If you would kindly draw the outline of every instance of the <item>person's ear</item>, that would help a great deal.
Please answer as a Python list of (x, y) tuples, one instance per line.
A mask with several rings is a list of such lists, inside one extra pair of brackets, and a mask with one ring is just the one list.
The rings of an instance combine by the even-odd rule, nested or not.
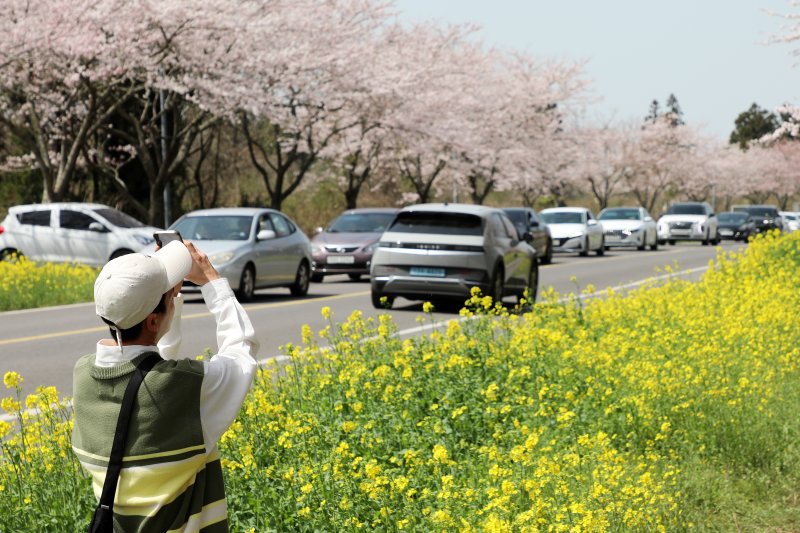
[(150, 313), (145, 320), (144, 327), (148, 332), (156, 333), (159, 331), (160, 323), (162, 319), (162, 315), (158, 313)]

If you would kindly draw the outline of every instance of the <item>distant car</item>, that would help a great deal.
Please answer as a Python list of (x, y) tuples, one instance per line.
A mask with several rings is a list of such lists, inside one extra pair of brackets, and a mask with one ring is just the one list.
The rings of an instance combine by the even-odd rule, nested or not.
[(15, 254), (21, 254), (34, 261), (57, 262), (75, 262), (97, 267), (102, 266), (111, 259), (129, 253), (142, 251), (154, 241), (152, 233), (160, 228), (146, 225), (132, 217), (107, 205), (88, 203), (51, 203), (22, 205), (11, 207), (6, 217), (0, 225), (0, 259)]
[(414, 205), (402, 209), (384, 233), (374, 254), (371, 269), (371, 292), (373, 305), (377, 308), (390, 307), (397, 296), (413, 300), (463, 300), (468, 299), (474, 286), (497, 301), (505, 296), (514, 295), (521, 299), (527, 290), (529, 301), (534, 301), (538, 290), (538, 263), (535, 249), (519, 237), (516, 229), (502, 210), (491, 207), (451, 203)]
[(635, 247), (639, 250), (644, 250), (649, 246), (651, 250), (658, 250), (658, 240), (657, 225), (646, 209), (642, 207), (616, 207), (603, 209), (598, 215), (598, 219), (602, 224), (605, 237), (605, 245), (607, 249), (611, 247)]
[(308, 292), (311, 269), (310, 241), (288, 216), (276, 210), (260, 208), (217, 208), (188, 212), (169, 227), (178, 231), (184, 239), (195, 242), (223, 277), (227, 278), (240, 300), (245, 301), (251, 300), (256, 289), (283, 286), (288, 287), (293, 296), (303, 296)]
[(798, 231), (800, 228), (800, 213), (796, 212), (782, 211), (780, 213), (783, 219), (783, 226), (785, 231), (790, 232)]
[(775, 206), (767, 205), (737, 205), (732, 207), (732, 211), (737, 212), (744, 212), (750, 215), (755, 224), (757, 232), (761, 233), (773, 230), (783, 231), (783, 220), (778, 210)]
[(358, 280), (363, 275), (369, 275), (373, 253), (383, 232), (393, 220), (399, 210), (395, 208), (359, 208), (345, 211), (332, 221), (326, 229), (320, 228), (311, 240), (312, 258), (312, 282), (322, 282), (325, 275), (338, 274), (346, 274), (353, 280)]
[(676, 202), (669, 206), (666, 212), (658, 219), (658, 232), (660, 244), (668, 243), (673, 245), (678, 241), (701, 241), (703, 245), (717, 244), (721, 241), (717, 230), (718, 222), (712, 207), (706, 202)]
[(719, 224), (718, 227), (719, 234), (722, 239), (742, 240), (746, 241), (757, 232), (755, 224), (752, 218), (746, 212), (719, 212), (718, 219)]
[(552, 262), (553, 249), (552, 236), (549, 228), (533, 208), (519, 207), (517, 208), (503, 208), (503, 210), (515, 226), (521, 238), (524, 238), (526, 233), (530, 234), (532, 239), (532, 244), (537, 252), (537, 256), (541, 264), (548, 264)]
[(547, 224), (551, 232), (554, 252), (577, 253), (582, 256), (587, 256), (590, 251), (595, 251), (599, 256), (604, 254), (605, 246), (603, 227), (594, 217), (590, 210), (582, 207), (560, 207), (544, 209), (540, 213), (541, 217)]

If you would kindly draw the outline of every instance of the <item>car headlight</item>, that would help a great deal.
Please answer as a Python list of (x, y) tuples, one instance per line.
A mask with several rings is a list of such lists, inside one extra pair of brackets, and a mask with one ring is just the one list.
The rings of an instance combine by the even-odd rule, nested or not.
[(209, 260), (212, 264), (219, 265), (224, 264), (232, 260), (235, 255), (235, 253), (231, 251), (222, 252), (209, 256)]
[(148, 245), (154, 242), (154, 238), (148, 235), (144, 234), (134, 234), (133, 236), (136, 241), (143, 245)]
[(323, 246), (315, 243), (311, 243), (311, 253), (317, 255), (315, 254), (320, 254), (324, 252), (324, 250)]
[(371, 254), (379, 247), (379, 242), (377, 241), (373, 243), (364, 248), (363, 252)]
[(638, 233), (641, 229), (641, 227), (636, 227), (638, 228), (627, 229), (622, 232), (624, 235), (628, 235), (629, 236)]

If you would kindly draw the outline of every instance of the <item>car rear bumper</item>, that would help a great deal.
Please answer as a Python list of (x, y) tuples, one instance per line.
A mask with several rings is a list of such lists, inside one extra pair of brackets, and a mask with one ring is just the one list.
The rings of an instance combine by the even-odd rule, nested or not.
[(485, 281), (472, 281), (459, 278), (434, 278), (411, 276), (386, 276), (372, 277), (373, 290), (383, 295), (392, 296), (400, 296), (413, 300), (421, 300), (439, 297), (456, 298), (470, 298), (472, 287), (478, 287), (484, 295), (488, 293), (489, 283)]

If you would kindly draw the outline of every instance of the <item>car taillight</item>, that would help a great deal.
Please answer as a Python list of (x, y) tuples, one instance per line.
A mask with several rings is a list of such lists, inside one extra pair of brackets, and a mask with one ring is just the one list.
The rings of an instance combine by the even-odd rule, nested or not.
[(0, 233), (1, 235), (4, 231), (4, 227), (2, 226), (0, 226)]

